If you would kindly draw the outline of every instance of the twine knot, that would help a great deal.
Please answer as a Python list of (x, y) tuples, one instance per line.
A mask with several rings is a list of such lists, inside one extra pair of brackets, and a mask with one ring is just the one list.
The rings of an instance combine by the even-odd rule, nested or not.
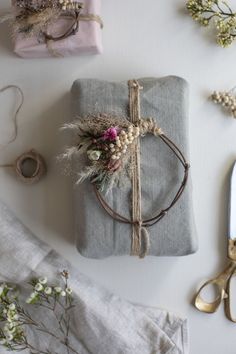
[(159, 136), (163, 134), (163, 132), (162, 130), (157, 124), (153, 118), (141, 118), (139, 122), (139, 126), (141, 135), (144, 136), (149, 133), (149, 134), (153, 134), (155, 136)]

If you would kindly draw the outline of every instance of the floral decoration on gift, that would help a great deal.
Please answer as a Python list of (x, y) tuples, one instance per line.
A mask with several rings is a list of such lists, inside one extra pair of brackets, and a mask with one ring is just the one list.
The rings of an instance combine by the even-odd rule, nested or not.
[[(65, 38), (71, 34), (75, 34), (78, 30), (78, 17), (83, 7), (82, 3), (76, 0), (15, 0), (14, 5), (15, 11), (1, 18), (1, 23), (5, 20), (10, 20), (12, 24), (13, 37), (19, 34), (29, 37), (35, 36), (39, 42), (52, 39), (55, 40)], [(48, 27), (56, 22), (59, 18), (64, 16), (73, 18), (74, 21), (66, 33), (59, 37), (55, 38), (47, 33)]]
[(114, 185), (118, 185), (124, 179), (123, 177), (128, 176), (129, 172), (132, 167), (131, 154), (134, 141), (140, 136), (141, 132), (140, 127), (135, 126), (126, 119), (102, 114), (97, 116), (89, 116), (83, 119), (79, 119), (72, 123), (65, 125), (62, 129), (69, 129), (73, 131), (76, 137), (74, 146), (67, 148), (60, 158), (70, 160), (76, 157), (76, 164), (78, 168), (77, 179), (77, 183), (81, 183), (88, 178), (97, 188), (100, 192), (108, 192)]
[(186, 5), (187, 9), (194, 20), (206, 27), (213, 23), (216, 31), (216, 40), (219, 45), (223, 47), (229, 47), (236, 38), (236, 13), (234, 12), (226, 1), (216, 0), (188, 0)]
[[(65, 270), (59, 274), (63, 280), (63, 284), (49, 284), (47, 277), (34, 278), (28, 283), (32, 291), (28, 297), (24, 298), (25, 294), (22, 294), (19, 287), (4, 283), (0, 283), (0, 345), (11, 351), (21, 351), (28, 350), (33, 354), (55, 354), (57, 353), (48, 348), (46, 344), (48, 339), (53, 340), (56, 348), (60, 347), (64, 349), (66, 353), (80, 354), (71, 344), (70, 338), (72, 310), (75, 308), (72, 289), (68, 286), (69, 273)], [(47, 323), (42, 320), (46, 312)], [(37, 334), (37, 344), (34, 340), (34, 334)]]

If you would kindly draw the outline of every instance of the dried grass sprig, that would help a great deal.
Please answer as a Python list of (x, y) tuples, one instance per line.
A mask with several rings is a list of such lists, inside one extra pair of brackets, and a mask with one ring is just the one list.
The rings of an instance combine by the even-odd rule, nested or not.
[(26, 11), (20, 12), (13, 22), (12, 27), (13, 36), (15, 36), (19, 33), (23, 33), (29, 36), (34, 36), (38, 37), (44, 32), (46, 31), (47, 27), (56, 21), (59, 17), (61, 12), (59, 8), (46, 8), (40, 11), (30, 11), (32, 12)]

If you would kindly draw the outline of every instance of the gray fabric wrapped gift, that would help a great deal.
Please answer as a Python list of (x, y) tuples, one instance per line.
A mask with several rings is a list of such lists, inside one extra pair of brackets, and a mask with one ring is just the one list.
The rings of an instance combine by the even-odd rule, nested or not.
[[(55, 278), (58, 272), (67, 269), (70, 275), (69, 279), (76, 305), (73, 311), (71, 330), (70, 344), (81, 354), (188, 354), (188, 344), (187, 321), (165, 311), (157, 308), (135, 305), (123, 300), (92, 281), (87, 277), (80, 273), (61, 256), (34, 236), (12, 213), (1, 201), (0, 203), (0, 281), (20, 284), (21, 287), (34, 277), (47, 276), (50, 282), (56, 283)], [(49, 350), (48, 353), (65, 354), (66, 350), (58, 341), (46, 335), (41, 335), (36, 330), (37, 336), (30, 335), (30, 342)], [(59, 325), (54, 323), (50, 311), (44, 312), (34, 307), (33, 313), (33, 318), (40, 320), (55, 333)], [(6, 354), (10, 352), (0, 346), (0, 354)], [(27, 350), (20, 353), (29, 353)]]
[[(102, 258), (114, 255), (130, 255), (131, 235), (131, 226), (114, 220), (106, 213), (98, 202), (91, 183), (87, 181), (75, 187), (74, 192), (77, 246), (80, 253), (86, 257), (97, 258)], [(153, 117), (167, 136), (181, 149), (188, 161), (189, 160), (188, 133), (188, 86), (185, 80), (178, 77), (170, 76), (162, 78), (147, 78), (137, 80), (143, 88), (141, 95), (141, 114), (143, 118)], [(157, 137), (149, 135), (141, 140), (141, 172), (142, 194), (142, 213), (143, 219), (151, 218), (170, 204), (183, 180), (183, 167), (170, 149)], [(191, 193), (191, 183), (189, 179), (187, 187), (178, 202), (160, 222), (149, 228), (150, 236), (150, 246), (149, 255), (158, 256), (180, 256), (190, 254), (196, 251), (197, 247), (193, 216)], [(82, 79), (74, 82), (72, 89), (73, 120), (77, 117), (85, 117), (89, 114), (107, 113), (129, 118), (129, 91), (127, 82), (116, 83), (90, 79)], [(106, 197), (108, 204), (116, 211), (130, 218), (130, 197), (131, 186), (129, 185), (121, 189), (115, 187)], [(73, 165), (75, 171), (78, 167), (78, 162), (74, 158)]]

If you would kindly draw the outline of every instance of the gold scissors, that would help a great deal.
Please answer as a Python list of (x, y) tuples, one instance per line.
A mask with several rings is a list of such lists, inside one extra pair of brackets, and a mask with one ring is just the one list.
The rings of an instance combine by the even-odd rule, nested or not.
[[(203, 312), (208, 313), (213, 313), (217, 311), (222, 301), (224, 300), (226, 317), (232, 322), (236, 323), (236, 318), (233, 318), (230, 304), (231, 302), (230, 291), (231, 293), (231, 281), (234, 276), (236, 276), (236, 161), (233, 166), (231, 178), (230, 198), (229, 209), (229, 220), (228, 243), (228, 256), (229, 262), (226, 268), (217, 277), (210, 280), (203, 284), (196, 295), (194, 304), (197, 309)], [(209, 286), (213, 286), (215, 288), (216, 294), (214, 301), (210, 302), (205, 301), (201, 296), (202, 290)]]

